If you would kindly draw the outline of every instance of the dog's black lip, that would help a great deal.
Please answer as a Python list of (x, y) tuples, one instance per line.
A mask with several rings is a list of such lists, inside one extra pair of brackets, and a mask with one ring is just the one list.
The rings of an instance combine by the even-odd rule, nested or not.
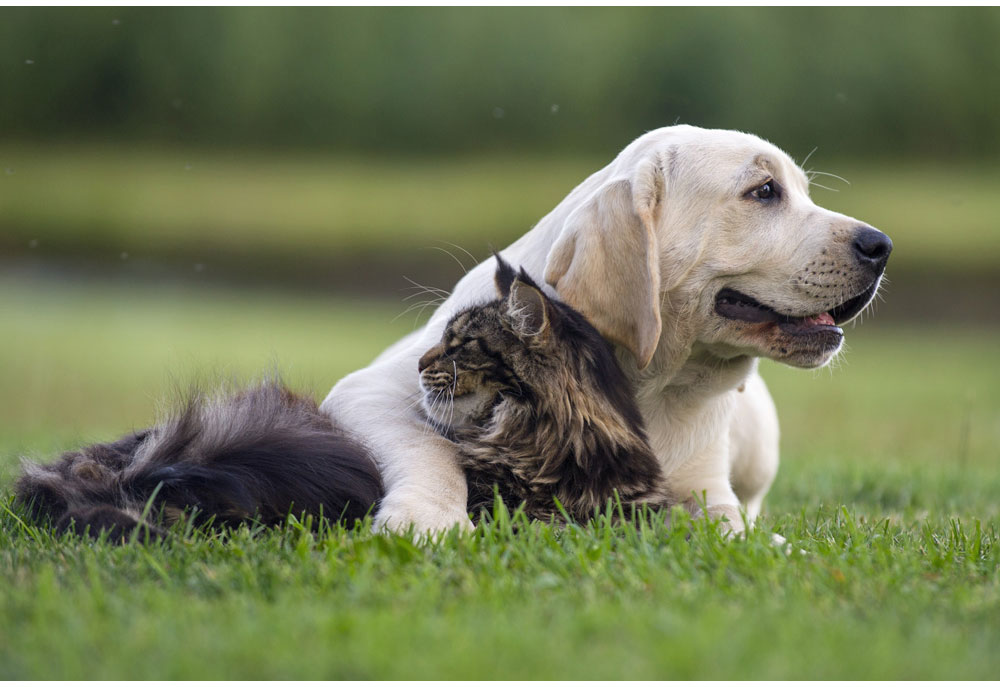
[(750, 322), (780, 322), (784, 318), (777, 311), (770, 307), (762, 304), (755, 299), (734, 289), (728, 287), (723, 289), (716, 295), (715, 304), (716, 313), (728, 319)]
[(880, 283), (881, 276), (872, 281), (866, 290), (829, 311), (835, 322), (838, 326), (844, 324), (852, 319), (865, 308), (874, 295)]
[[(715, 300), (715, 310), (720, 316), (739, 321), (759, 323), (771, 322), (781, 324), (796, 324), (810, 317), (816, 317), (822, 312), (809, 316), (793, 316), (780, 313), (773, 308), (762, 303), (748, 295), (731, 288), (727, 287), (719, 290)], [(863, 292), (824, 312), (829, 313), (837, 327), (851, 320), (865, 307), (873, 296), (879, 284), (880, 279), (875, 279)], [(819, 325), (828, 327), (831, 325)]]

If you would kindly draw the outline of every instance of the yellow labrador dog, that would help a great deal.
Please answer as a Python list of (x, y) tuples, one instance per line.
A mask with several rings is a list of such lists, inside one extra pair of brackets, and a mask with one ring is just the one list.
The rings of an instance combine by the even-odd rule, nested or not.
[[(743, 530), (742, 507), (750, 523), (756, 518), (778, 467), (778, 425), (774, 405), (756, 367), (761, 356), (806, 369), (825, 365), (842, 345), (842, 325), (862, 311), (875, 295), (892, 246), (888, 236), (850, 217), (818, 207), (810, 200), (807, 176), (783, 151), (753, 135), (676, 125), (649, 132), (631, 143), (607, 166), (590, 176), (524, 236), (501, 252), (506, 261), (522, 266), (551, 293), (584, 313), (606, 338), (618, 345), (626, 372), (632, 377), (651, 443), (676, 498), (691, 505), (703, 501), (710, 517), (725, 517), (732, 532)], [(367, 367), (341, 380), (321, 407), (363, 438), (377, 454), (387, 493), (376, 515), (376, 526), (432, 532), (455, 526), (472, 527), (466, 512), (466, 484), (448, 440), (429, 431), (418, 405), (418, 358), (439, 340), (445, 323), (456, 310), (494, 297), (492, 258), (469, 272), (423, 328), (398, 342)]]

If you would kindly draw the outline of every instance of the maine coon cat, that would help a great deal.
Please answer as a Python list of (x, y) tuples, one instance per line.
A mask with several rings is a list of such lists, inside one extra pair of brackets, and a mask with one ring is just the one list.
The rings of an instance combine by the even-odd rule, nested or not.
[(447, 323), (441, 341), (423, 355), (418, 364), (423, 407), (431, 425), (458, 445), (469, 488), (468, 509), (475, 513), (494, 504), (494, 487), (510, 508), (523, 503), (527, 515), (541, 519), (561, 516), (555, 498), (572, 518), (586, 520), (617, 494), (624, 505), (669, 506), (660, 465), (650, 449), (629, 381), (618, 365), (613, 348), (575, 309), (547, 297), (523, 269), (518, 273), (497, 254), (496, 284), (498, 299), (460, 311)]
[(96, 444), (64, 453), (58, 461), (44, 465), (25, 463), (23, 474), (16, 484), (16, 499), (38, 520), (48, 519), (57, 529), (98, 536), (102, 530), (114, 541), (122, 541), (139, 528), (141, 536), (162, 537), (164, 529), (188, 512), (222, 526), (251, 520), (268, 524), (281, 524), (290, 513), (341, 519), (349, 523), (364, 517), (383, 495), (380, 475), (368, 449), (338, 428), (309, 398), (298, 395), (276, 382), (264, 382), (256, 386), (212, 398), (194, 393), (179, 412), (157, 426), (127, 435), (111, 443)]

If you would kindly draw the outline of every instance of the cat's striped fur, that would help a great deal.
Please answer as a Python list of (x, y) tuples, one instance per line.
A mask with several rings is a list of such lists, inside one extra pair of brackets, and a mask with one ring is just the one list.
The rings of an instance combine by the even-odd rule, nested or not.
[(616, 495), (625, 504), (668, 505), (660, 466), (649, 446), (630, 384), (618, 364), (613, 348), (575, 309), (547, 297), (524, 271), (517, 272), (499, 257), (495, 279), (499, 299), (458, 312), (446, 326), (441, 342), (422, 356), (419, 365), (424, 406), (430, 421), (458, 445), (469, 485), (468, 507), (474, 513), (494, 503), (494, 486), (510, 507), (523, 503), (528, 516), (544, 519), (560, 515), (555, 498), (573, 519), (587, 519)]

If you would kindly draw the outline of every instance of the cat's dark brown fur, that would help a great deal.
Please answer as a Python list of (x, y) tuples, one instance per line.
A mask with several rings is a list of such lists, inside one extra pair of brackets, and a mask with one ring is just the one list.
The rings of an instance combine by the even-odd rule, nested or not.
[(661, 468), (648, 444), (639, 411), (629, 383), (618, 364), (613, 349), (578, 311), (547, 297), (523, 270), (518, 274), (497, 255), (496, 283), (499, 299), (458, 312), (447, 325), (440, 343), (422, 357), (419, 364), (424, 406), (431, 423), (458, 445), (469, 485), (469, 510), (475, 513), (494, 504), (494, 486), (509, 507), (523, 503), (527, 515), (543, 520), (560, 514), (555, 498), (573, 519), (587, 519), (617, 495), (624, 504), (670, 505), (663, 489)]
[(267, 382), (233, 393), (210, 398), (194, 394), (180, 412), (159, 425), (109, 443), (92, 445), (63, 454), (59, 460), (45, 465), (27, 463), (16, 485), (16, 498), (36, 519), (50, 521), (58, 530), (97, 535), (103, 530), (113, 541), (121, 541), (136, 531), (157, 538), (163, 535), (162, 525), (169, 525), (187, 511), (218, 524), (230, 525), (250, 519), (268, 524), (282, 523), (290, 512), (353, 521), (368, 513), (383, 493), (379, 472), (367, 449), (338, 428), (309, 398), (295, 394), (277, 382)]

